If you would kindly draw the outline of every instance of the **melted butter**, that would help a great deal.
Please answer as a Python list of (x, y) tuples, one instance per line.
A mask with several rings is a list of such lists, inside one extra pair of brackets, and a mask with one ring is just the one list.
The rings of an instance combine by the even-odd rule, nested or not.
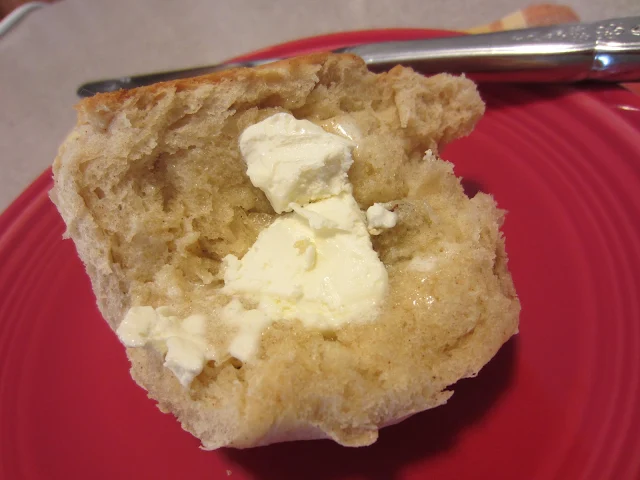
[(361, 139), (361, 133), (354, 120), (348, 117), (334, 117), (321, 123), (322, 128), (329, 132), (345, 137), (356, 143)]

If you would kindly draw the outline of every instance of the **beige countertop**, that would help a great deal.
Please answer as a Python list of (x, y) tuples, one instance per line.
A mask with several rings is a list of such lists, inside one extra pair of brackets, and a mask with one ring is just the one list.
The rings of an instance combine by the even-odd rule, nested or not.
[[(480, 2), (453, 0), (282, 0), (267, 2), (256, 0), (217, 1), (197, 0), (170, 1), (166, 0), (66, 0), (33, 12), (0, 40), (0, 211), (4, 210), (17, 195), (51, 163), (59, 145), (74, 122), (75, 114), (71, 106), (77, 101), (76, 87), (85, 80), (214, 63), (242, 53), (287, 40), (330, 32), (386, 27), (406, 27), (460, 29), (488, 23), (525, 6), (530, 2), (515, 0), (487, 0)], [(640, 2), (636, 0), (612, 0), (608, 3), (585, 0), (564, 1), (585, 21), (640, 14)]]

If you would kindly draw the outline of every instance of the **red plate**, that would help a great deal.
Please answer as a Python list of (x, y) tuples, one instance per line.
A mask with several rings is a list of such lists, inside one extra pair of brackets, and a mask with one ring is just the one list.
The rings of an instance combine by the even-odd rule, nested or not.
[[(640, 99), (621, 89), (494, 86), (481, 89), (489, 110), (472, 136), (452, 145), (443, 155), (453, 162), (469, 188), (490, 192), (509, 213), (505, 227), (511, 269), (522, 303), (521, 334), (507, 344), (476, 379), (461, 381), (450, 403), (382, 431), (379, 441), (370, 448), (346, 449), (327, 441), (289, 443), (245, 451), (204, 452), (170, 415), (163, 415), (130, 378), (124, 350), (98, 313), (87, 277), (70, 241), (62, 241), (63, 224), (46, 195), (52, 183), (47, 171), (0, 217), (0, 476), (6, 478), (51, 479), (181, 478), (286, 479), (464, 479), (640, 479)], [(361, 42), (436, 36), (442, 33), (419, 30), (384, 30), (333, 35), (300, 41), (259, 52), (260, 56), (291, 54)]]

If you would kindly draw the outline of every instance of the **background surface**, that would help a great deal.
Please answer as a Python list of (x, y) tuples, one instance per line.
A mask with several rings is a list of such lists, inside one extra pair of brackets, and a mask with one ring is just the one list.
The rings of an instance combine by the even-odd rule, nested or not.
[[(410, 27), (466, 30), (479, 25), (485, 25), (527, 6), (529, 2), (512, 0), (487, 0), (480, 2), (468, 0), (284, 0), (265, 2), (258, 0), (212, 1), (202, 0), (135, 0), (64, 0), (31, 13), (0, 40), (0, 212), (4, 209), (28, 184), (52, 162), (58, 146), (74, 123), (75, 115), (72, 105), (78, 101), (75, 92), (78, 85), (92, 79), (214, 63), (239, 54), (291, 39), (338, 31), (391, 27)], [(593, 0), (575, 0), (564, 2), (584, 21), (640, 14), (640, 2), (636, 0), (611, 0), (607, 3)], [(2, 0), (4, 9), (10, 8), (17, 0)]]

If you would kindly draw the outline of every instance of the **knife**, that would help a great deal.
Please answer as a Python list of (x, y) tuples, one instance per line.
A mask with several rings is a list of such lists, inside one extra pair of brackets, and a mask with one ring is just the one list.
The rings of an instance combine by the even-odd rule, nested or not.
[[(371, 70), (382, 71), (398, 64), (409, 66), (425, 74), (445, 72), (464, 73), (478, 82), (518, 82), (573, 83), (587, 80), (613, 82), (640, 80), (640, 17), (627, 17), (591, 23), (570, 24), (482, 34), (430, 39), (374, 43), (345, 47), (333, 51), (337, 53), (351, 53), (362, 57)], [(224, 63), (215, 65), (94, 81), (80, 86), (77, 91), (78, 96), (87, 97), (99, 93), (133, 88), (158, 82), (196, 76), (236, 67), (252, 67), (283, 59), (281, 58)]]

